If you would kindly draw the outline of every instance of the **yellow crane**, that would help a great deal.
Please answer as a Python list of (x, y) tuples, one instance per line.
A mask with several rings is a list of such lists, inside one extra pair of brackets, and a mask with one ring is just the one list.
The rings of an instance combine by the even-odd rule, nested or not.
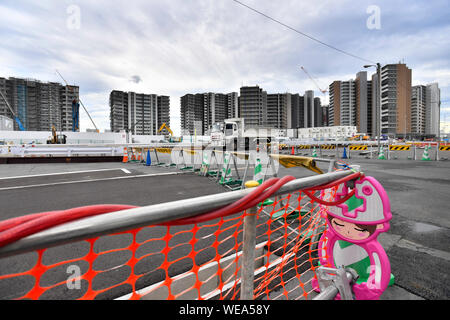
[(158, 132), (159, 134), (165, 127), (168, 132), (169, 132), (170, 136), (173, 136), (173, 132), (170, 128), (166, 123), (163, 123), (159, 129)]
[(166, 123), (163, 123), (159, 129), (158, 131), (158, 135), (164, 128), (168, 131), (169, 135), (165, 137), (170, 141), (168, 142), (181, 142), (181, 138), (177, 138), (173, 136), (173, 132), (170, 128)]

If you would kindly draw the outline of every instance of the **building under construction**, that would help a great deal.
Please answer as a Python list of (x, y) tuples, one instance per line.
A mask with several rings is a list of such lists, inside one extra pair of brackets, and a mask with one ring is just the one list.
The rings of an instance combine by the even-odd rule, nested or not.
[[(9, 104), (20, 120), (26, 131), (51, 131), (53, 125), (57, 131), (72, 131), (73, 120), (72, 113), (72, 102), (79, 99), (79, 86), (61, 85), (60, 83), (52, 82), (45, 83), (38, 80), (17, 78), (11, 77), (8, 79), (0, 77), (0, 89), (4, 94)], [(2, 98), (0, 101), (0, 114), (10, 118), (15, 118)], [(14, 130), (19, 130), (18, 124), (14, 122)], [(80, 131), (77, 127), (75, 131)]]

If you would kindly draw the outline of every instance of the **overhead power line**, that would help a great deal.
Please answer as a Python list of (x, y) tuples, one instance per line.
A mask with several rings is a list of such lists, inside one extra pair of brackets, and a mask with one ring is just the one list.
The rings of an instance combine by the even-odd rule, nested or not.
[(327, 47), (337, 51), (348, 56), (364, 61), (372, 63), (376, 63), (375, 62), (353, 54), (346, 51), (340, 49), (332, 45), (326, 43), (314, 37), (307, 34), (288, 25), (276, 19), (269, 16), (268, 15), (237, 0), (231, 0), (236, 3), (249, 9), (285, 27), (299, 34), (323, 45)]

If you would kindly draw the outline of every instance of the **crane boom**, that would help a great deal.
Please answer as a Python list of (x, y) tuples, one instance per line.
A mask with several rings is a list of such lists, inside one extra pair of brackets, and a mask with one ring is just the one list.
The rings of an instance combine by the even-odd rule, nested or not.
[[(95, 124), (89, 113), (82, 102), (81, 99), (78, 98), (78, 100), (81, 105), (89, 117), (92, 123), (97, 131), (98, 133), (99, 131), (99, 130)], [(56, 71), (60, 77), (61, 77), (64, 82), (65, 82), (66, 86), (70, 86), (67, 82), (58, 71), (57, 69)]]
[(314, 83), (319, 90), (324, 94), (329, 90), (326, 89), (321, 89), (317, 83), (314, 79), (307, 71), (302, 65), (301, 68)]
[(169, 132), (171, 136), (173, 136), (173, 132), (170, 128), (166, 123), (163, 123), (160, 128), (159, 127), (158, 133), (162, 131), (165, 127), (166, 128), (168, 132)]
[(5, 102), (7, 106), (14, 118), (18, 126), (21, 131), (25, 131), (25, 129), (22, 124), (19, 118), (9, 104), (9, 103), (1, 90), (0, 89), (0, 94)]

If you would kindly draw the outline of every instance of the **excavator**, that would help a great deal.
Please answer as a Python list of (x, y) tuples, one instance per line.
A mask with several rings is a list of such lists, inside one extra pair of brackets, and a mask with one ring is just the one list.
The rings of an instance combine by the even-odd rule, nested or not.
[(158, 135), (164, 128), (168, 131), (169, 135), (165, 136), (166, 139), (170, 141), (168, 142), (181, 142), (181, 139), (173, 136), (173, 132), (170, 128), (166, 123), (163, 123), (159, 129), (158, 131)]
[(51, 138), (47, 140), (47, 144), (66, 144), (66, 140), (67, 136), (63, 134), (57, 134), (56, 129), (54, 125), (52, 125), (52, 137), (49, 137)]

